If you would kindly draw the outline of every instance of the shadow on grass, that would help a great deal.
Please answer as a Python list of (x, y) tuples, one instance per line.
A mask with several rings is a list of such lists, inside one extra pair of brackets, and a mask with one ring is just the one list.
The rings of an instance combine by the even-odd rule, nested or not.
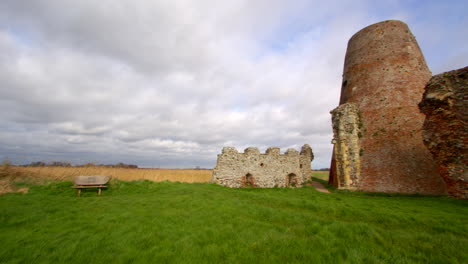
[(330, 192), (334, 193), (345, 194), (355, 196), (379, 197), (402, 197), (423, 198), (431, 198), (429, 197), (438, 198), (443, 198), (452, 199), (448, 197), (443, 195), (427, 195), (416, 193), (416, 194), (394, 193), (372, 192), (365, 192), (355, 191), (355, 192), (347, 190), (340, 190), (338, 189), (334, 186), (328, 184), (328, 181), (319, 178), (313, 177), (312, 178), (313, 180), (319, 182), (325, 186)]
[(335, 186), (329, 185), (327, 180), (325, 180), (315, 177), (311, 176), (312, 180), (320, 183), (326, 187), (324, 188), (327, 188), (330, 192), (334, 192), (338, 191)]
[[(218, 187), (222, 189), (226, 189), (221, 186), (205, 183), (186, 183), (165, 181), (159, 182), (155, 182), (147, 180), (127, 181), (123, 181), (112, 179), (107, 188), (102, 189), (101, 196), (128, 195), (137, 195), (160, 192), (167, 192), (174, 188), (180, 188), (179, 184), (189, 189), (191, 185), (209, 185), (215, 188)], [(13, 183), (16, 188), (29, 187), (29, 194), (33, 195), (37, 194), (46, 195), (58, 195), (66, 197), (77, 197), (77, 190), (72, 188), (74, 182), (68, 181), (50, 181), (44, 184), (39, 184), (19, 181)], [(354, 192), (347, 190), (340, 190), (333, 186), (328, 184), (328, 181), (315, 177), (311, 177), (311, 180), (321, 183), (327, 189), (332, 193), (354, 196), (373, 197), (389, 197), (434, 198), (453, 199), (445, 196), (416, 194), (390, 193), (366, 192)], [(97, 189), (83, 189), (81, 193), (81, 197), (98, 197), (98, 193)], [(256, 192), (269, 191), (263, 189), (255, 188), (242, 188), (234, 191), (247, 192)], [(281, 192), (289, 191), (289, 188), (271, 188)]]

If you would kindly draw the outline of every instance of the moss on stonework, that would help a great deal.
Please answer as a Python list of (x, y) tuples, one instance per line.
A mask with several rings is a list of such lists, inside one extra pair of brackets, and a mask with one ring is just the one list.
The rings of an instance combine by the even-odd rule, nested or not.
[(357, 111), (358, 121), (358, 128), (361, 129), (363, 128), (363, 124), (361, 115), (360, 111)]

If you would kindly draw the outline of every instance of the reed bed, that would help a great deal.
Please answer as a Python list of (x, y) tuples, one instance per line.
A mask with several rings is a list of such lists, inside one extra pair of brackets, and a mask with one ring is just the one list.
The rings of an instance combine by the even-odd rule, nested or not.
[(209, 182), (212, 176), (212, 170), (179, 169), (170, 169), (122, 168), (90, 167), (23, 167), (11, 166), (9, 169), (11, 174), (40, 180), (67, 180), (72, 181), (75, 176), (86, 175), (107, 175), (115, 179), (127, 181), (140, 180), (148, 180), (158, 182), (162, 181), (183, 182), (191, 183), (198, 182)]

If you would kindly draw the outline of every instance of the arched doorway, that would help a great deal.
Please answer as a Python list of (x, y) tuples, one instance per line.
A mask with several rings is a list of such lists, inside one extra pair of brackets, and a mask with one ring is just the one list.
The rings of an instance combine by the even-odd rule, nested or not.
[(252, 174), (248, 173), (245, 175), (244, 182), (244, 187), (255, 187), (255, 180)]
[(287, 177), (287, 186), (290, 187), (295, 187), (298, 183), (298, 179), (296, 174), (292, 173), (290, 173)]

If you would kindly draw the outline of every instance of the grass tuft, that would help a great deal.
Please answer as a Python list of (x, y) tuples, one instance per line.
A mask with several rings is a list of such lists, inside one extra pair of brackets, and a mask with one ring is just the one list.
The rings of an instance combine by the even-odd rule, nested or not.
[(465, 249), (468, 242), (467, 202), (447, 198), (418, 196), (372, 196), (365, 194), (343, 193), (324, 194), (314, 191), (313, 187), (260, 189), (233, 189), (205, 183), (152, 182), (147, 180), (127, 182), (113, 179), (109, 188), (98, 198), (96, 189), (84, 192), (77, 198), (70, 181), (52, 182), (46, 185), (25, 184), (31, 189), (28, 194), (7, 194), (0, 197), (0, 263), (168, 263), (447, 263), (468, 263), (468, 256)]

